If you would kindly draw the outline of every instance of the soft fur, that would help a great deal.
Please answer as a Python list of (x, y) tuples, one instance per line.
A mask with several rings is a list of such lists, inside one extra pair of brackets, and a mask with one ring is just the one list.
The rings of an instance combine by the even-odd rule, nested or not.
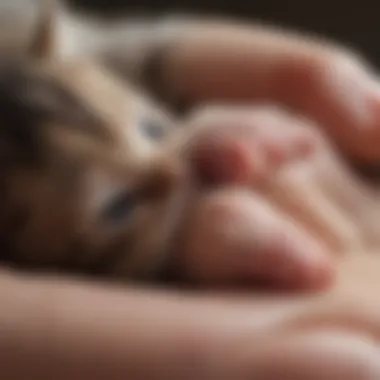
[(165, 113), (151, 103), (131, 85), (124, 85), (96, 61), (77, 58), (61, 59), (54, 41), (52, 15), (44, 12), (32, 42), (24, 54), (19, 54), (13, 59), (3, 58), (0, 67), (0, 161), (1, 165), (0, 184), (1, 191), (0, 250), (3, 261), (42, 268), (56, 268), (103, 274), (119, 275), (128, 278), (152, 277), (162, 270), (178, 226), (188, 192), (186, 167), (171, 148), (170, 142), (175, 123)]

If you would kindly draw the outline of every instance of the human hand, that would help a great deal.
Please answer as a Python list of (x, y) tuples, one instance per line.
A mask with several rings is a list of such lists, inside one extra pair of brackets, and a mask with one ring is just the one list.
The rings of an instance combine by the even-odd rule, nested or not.
[(88, 378), (94, 380), (142, 379), (151, 380), (166, 378), (181, 379), (232, 379), (237, 380), (290, 378), (324, 380), (341, 378), (357, 380), (370, 380), (380, 378), (380, 353), (378, 345), (380, 310), (377, 294), (379, 262), (364, 259), (362, 255), (359, 262), (348, 262), (342, 265), (337, 287), (327, 294), (315, 297), (272, 295), (267, 296), (254, 292), (247, 297), (180, 294), (149, 290), (121, 289), (65, 279), (1, 272), (0, 277), (1, 323), (0, 359), (3, 379), (19, 380), (26, 378), (72, 380)]
[(225, 21), (206, 21), (187, 24), (178, 30), (174, 46), (166, 58), (163, 71), (166, 82), (174, 94), (188, 104), (219, 103), (274, 103), (307, 117), (316, 122), (345, 153), (356, 159), (368, 162), (378, 161), (380, 157), (378, 146), (380, 142), (380, 96), (378, 75), (362, 57), (351, 50), (328, 41), (319, 40), (301, 33), (288, 32), (282, 28), (247, 25)]
[(187, 148), (189, 155), (208, 190), (193, 211), (182, 252), (179, 257), (181, 269), (193, 280), (209, 285), (239, 283), (257, 284), (262, 281), (278, 287), (292, 287), (298, 289), (319, 289), (331, 285), (336, 271), (336, 259), (353, 251), (357, 252), (380, 246), (378, 222), (380, 213), (377, 193), (353, 174), (316, 125), (308, 120), (273, 107), (262, 106), (229, 106), (209, 107), (194, 115), (192, 121), (193, 139)]

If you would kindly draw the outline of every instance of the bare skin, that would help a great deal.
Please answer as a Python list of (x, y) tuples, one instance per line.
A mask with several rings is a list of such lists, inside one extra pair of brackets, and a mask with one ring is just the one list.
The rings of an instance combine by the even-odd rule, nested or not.
[[(1, 278), (2, 285), (0, 295), (5, 312), (1, 313), (1, 324), (4, 328), (0, 345), (3, 378), (8, 379), (37, 378), (42, 379), (122, 379), (126, 377), (133, 379), (189, 378), (208, 379), (276, 379), (280, 374), (296, 378), (329, 379), (342, 378), (362, 380), (376, 379), (380, 375), (378, 342), (380, 309), (374, 285), (378, 283), (378, 271), (366, 271), (366, 266), (375, 264), (363, 255), (359, 265), (342, 267), (341, 280), (331, 293), (318, 297), (261, 296), (253, 294), (247, 297), (235, 296), (227, 297), (172, 294), (150, 290), (125, 290), (67, 280), (18, 275), (4, 272)], [(376, 265), (379, 270), (379, 260)]]
[[(194, 129), (194, 139), (190, 145), (194, 147), (190, 157), (209, 190), (201, 197), (191, 216), (183, 248), (184, 252), (179, 257), (181, 269), (193, 280), (209, 285), (216, 285), (246, 282), (250, 283), (265, 282), (276, 286), (315, 289), (330, 285), (334, 272), (330, 258), (335, 247), (310, 234), (301, 224), (297, 224), (267, 200), (268, 192), (266, 188), (280, 170), (309, 159), (318, 150), (317, 137), (307, 122), (272, 107), (216, 107), (204, 111), (193, 117)], [(231, 244), (227, 245), (220, 235), (231, 235)], [(250, 243), (243, 246), (238, 241), (246, 239)], [(237, 244), (232, 243), (232, 236), (236, 236)], [(206, 228), (198, 226), (218, 226), (214, 230), (210, 227)], [(247, 191), (238, 191), (239, 186)], [(240, 220), (238, 228), (236, 220)]]
[[(300, 35), (286, 34), (268, 29), (215, 22), (186, 25), (178, 36), (164, 62), (163, 70), (165, 82), (176, 97), (191, 105), (213, 102), (220, 103), (254, 102), (284, 106), (294, 114), (293, 118), (306, 117), (306, 127), (312, 130), (315, 126), (326, 134), (345, 154), (358, 161), (373, 163), (379, 159), (379, 128), (380, 96), (378, 80), (375, 72), (357, 55), (341, 47), (310, 39), (306, 40)], [(346, 190), (352, 180), (350, 172), (343, 181), (320, 179), (319, 190), (315, 192), (310, 182), (304, 200), (310, 199), (309, 194), (315, 200), (314, 209), (325, 210), (317, 217), (310, 218), (310, 210), (296, 206), (297, 200), (292, 199), (280, 200), (276, 194), (271, 195), (277, 198), (276, 204), (287, 211), (305, 213), (299, 216), (304, 222), (306, 217), (313, 222), (314, 232), (328, 240), (328, 247), (319, 248), (321, 258), (315, 261), (314, 270), (300, 271), (296, 277), (291, 270), (288, 275), (293, 278), (293, 286), (302, 289), (318, 288), (328, 285), (334, 277), (333, 262), (323, 259), (329, 250), (342, 251), (360, 246), (360, 234), (365, 233), (367, 238), (376, 241), (377, 230), (364, 209), (372, 209), (373, 202), (364, 199), (374, 197), (366, 190), (356, 189)], [(268, 136), (264, 137), (265, 142), (250, 156), (254, 165), (236, 164), (232, 179), (240, 183), (249, 172), (260, 170), (263, 157), (258, 151), (264, 146), (264, 156), (270, 151), (281, 158), (286, 150), (297, 151), (298, 142), (287, 139), (287, 148), (282, 144), (275, 149), (268, 147)], [(342, 210), (342, 202), (349, 205), (351, 218), (354, 213), (366, 226), (364, 230), (345, 220), (346, 212)], [(227, 148), (229, 161), (243, 160), (244, 153), (235, 147)], [(231, 176), (230, 171), (226, 165), (223, 172), (205, 173), (215, 181), (225, 181), (224, 176)], [(301, 169), (296, 169), (297, 182), (297, 187), (306, 181)], [(357, 197), (368, 206), (353, 206)], [(238, 278), (241, 269), (236, 269), (236, 273), (229, 273), (230, 278)], [(207, 257), (206, 253), (197, 249), (196, 257)], [(284, 129), (288, 131), (286, 124), (292, 124), (279, 117)], [(232, 132), (236, 126), (236, 120), (229, 122)], [(287, 189), (286, 180), (276, 189)], [(256, 280), (259, 273), (251, 272), (251, 280)], [(219, 147), (221, 156), (227, 157), (226, 150)], [(338, 209), (329, 199), (330, 195), (339, 205)], [(223, 120), (219, 126), (228, 128), (227, 121)], [(277, 284), (281, 286), (288, 283), (280, 279)], [(265, 278), (270, 282), (279, 277), (271, 277)], [(302, 235), (306, 242), (310, 240), (310, 236)], [(334, 217), (332, 222), (327, 222), (332, 213)], [(327, 236), (334, 223), (333, 233)], [(261, 127), (266, 127), (272, 122), (266, 122)], [(266, 256), (273, 263), (271, 254)], [(299, 262), (299, 268), (303, 267), (304, 262)], [(255, 208), (258, 214), (264, 210)], [(319, 254), (310, 254), (313, 258)], [(230, 209), (236, 205), (235, 200)], [(264, 212), (272, 213), (273, 209)], [(223, 45), (217, 42), (223, 40)]]
[[(275, 286), (308, 289), (320, 289), (330, 285), (335, 276), (334, 259), (346, 252), (358, 250), (379, 244), (379, 230), (376, 221), (380, 214), (377, 193), (356, 178), (339, 156), (317, 126), (310, 121), (269, 106), (257, 106), (233, 107), (220, 106), (203, 109), (193, 120), (195, 133), (192, 144), (194, 148), (190, 156), (208, 189), (193, 211), (184, 245), (185, 254), (180, 256), (181, 267), (191, 279), (208, 285), (264, 282)], [(231, 235), (229, 245), (222, 239), (221, 235)], [(241, 241), (250, 242), (243, 245)]]
[(166, 80), (173, 92), (189, 103), (216, 102), (271, 102), (284, 106), (313, 120), (334, 140), (343, 151), (359, 160), (370, 162), (380, 159), (378, 147), (379, 137), (380, 95), (378, 78), (372, 68), (359, 56), (339, 46), (295, 34), (263, 27), (240, 26), (239, 24), (226, 24), (222, 22), (203, 22), (192, 27), (187, 25), (177, 39), (163, 69)]

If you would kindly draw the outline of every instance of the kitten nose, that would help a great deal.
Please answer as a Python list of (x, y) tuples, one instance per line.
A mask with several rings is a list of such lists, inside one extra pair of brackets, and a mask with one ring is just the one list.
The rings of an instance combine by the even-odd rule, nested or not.
[(181, 183), (186, 175), (186, 170), (185, 166), (181, 160), (177, 157), (169, 157), (164, 159), (155, 161), (150, 168), (150, 172), (148, 180), (145, 187), (149, 193), (153, 196), (158, 196), (158, 197), (167, 195)]
[(247, 152), (247, 148), (236, 139), (231, 139), (231, 136), (225, 135), (214, 130), (202, 131), (195, 136), (189, 145), (188, 155), (191, 165), (193, 171), (198, 180), (203, 184), (209, 185), (219, 185), (228, 184), (245, 183), (249, 181), (251, 172), (251, 167), (249, 159), (250, 155)]

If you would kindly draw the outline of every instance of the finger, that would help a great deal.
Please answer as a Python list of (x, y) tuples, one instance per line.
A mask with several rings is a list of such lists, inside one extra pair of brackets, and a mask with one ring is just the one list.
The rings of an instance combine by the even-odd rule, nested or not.
[(197, 206), (190, 221), (188, 230), (182, 246), (181, 257), (181, 267), (187, 277), (205, 284), (214, 285), (237, 283), (265, 283), (279, 288), (320, 289), (330, 285), (334, 278), (334, 268), (332, 256), (324, 244), (315, 239), (278, 210), (274, 209), (265, 199), (256, 194), (241, 190), (223, 190), (210, 193)]
[(291, 216), (297, 220), (300, 224), (312, 234), (322, 240), (331, 250), (335, 254), (340, 254), (357, 250), (362, 247), (363, 241), (360, 230), (356, 224), (343, 209), (340, 208), (329, 195), (324, 192), (320, 183), (315, 175), (313, 163), (304, 163), (285, 168), (261, 189), (262, 193), (272, 202), (282, 209), (286, 214)]
[[(241, 27), (234, 25), (211, 24), (194, 29), (181, 39), (177, 49), (172, 54), (167, 66), (167, 75), (181, 96), (190, 102), (245, 100), (275, 101), (308, 116), (318, 122), (339, 145), (343, 149), (349, 154), (361, 159), (370, 160), (380, 159), (378, 147), (380, 136), (380, 86), (377, 78), (372, 71), (358, 56), (339, 47), (304, 36), (266, 28)], [(215, 41), (223, 41), (222, 45)]]

